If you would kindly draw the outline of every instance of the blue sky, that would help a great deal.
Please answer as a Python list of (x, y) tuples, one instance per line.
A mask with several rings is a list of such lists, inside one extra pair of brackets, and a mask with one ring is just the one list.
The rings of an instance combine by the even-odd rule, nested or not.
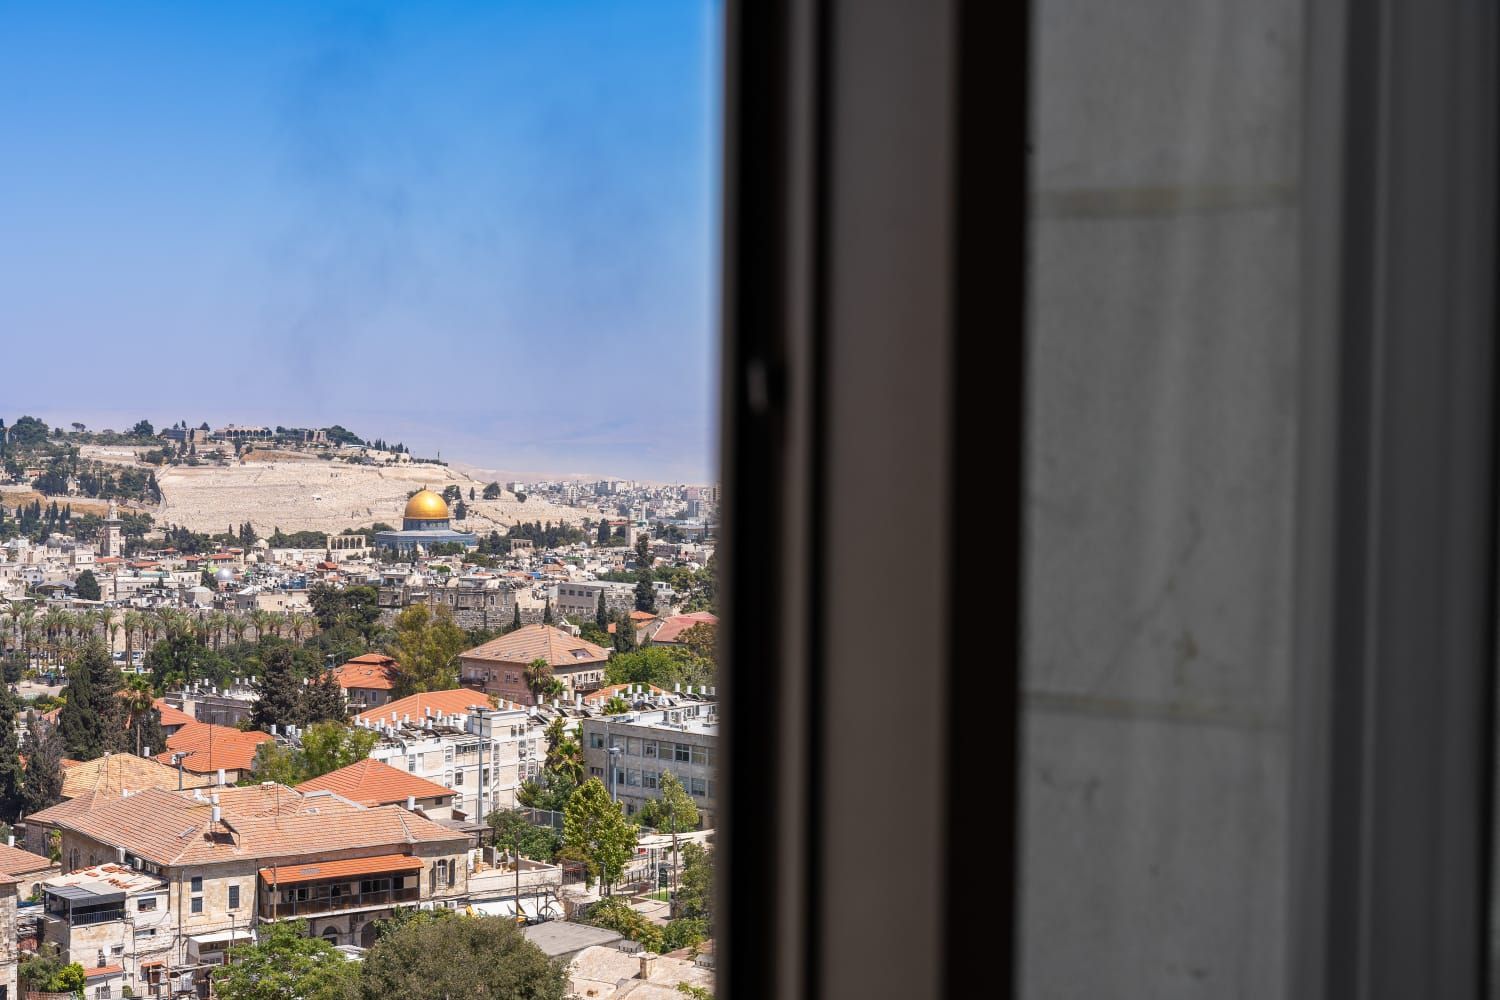
[(137, 419), (344, 426), (488, 468), (702, 481), (714, 476), (719, 99), (718, 3), (708, 0), (439, 3), (84, 3), (0, 0), (0, 415), (121, 428)]

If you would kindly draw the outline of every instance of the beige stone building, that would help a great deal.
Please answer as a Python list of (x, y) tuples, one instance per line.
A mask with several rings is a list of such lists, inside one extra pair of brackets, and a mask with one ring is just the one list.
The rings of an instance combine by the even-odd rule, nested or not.
[[(365, 808), (329, 792), (304, 795), (282, 785), (269, 784), (178, 793), (154, 788), (96, 805), (86, 812), (57, 819), (65, 869), (112, 863), (163, 881), (169, 946), (163, 974), (193, 971), (201, 980), (234, 947), (251, 939), (255, 925), (288, 919), (307, 919), (310, 932), (335, 944), (372, 944), (375, 923), (399, 908), (431, 903), (456, 907), (466, 893), (468, 837), (396, 806)], [(127, 947), (121, 956), (126, 977), (137, 993), (146, 993), (157, 974), (145, 965), (145, 949)]]
[(554, 676), (562, 682), (569, 700), (576, 694), (589, 692), (603, 685), (610, 651), (549, 625), (527, 625), (460, 654), (461, 683), (509, 701), (530, 705), (536, 701), (526, 683), (525, 670), (534, 660), (541, 659), (548, 663)]

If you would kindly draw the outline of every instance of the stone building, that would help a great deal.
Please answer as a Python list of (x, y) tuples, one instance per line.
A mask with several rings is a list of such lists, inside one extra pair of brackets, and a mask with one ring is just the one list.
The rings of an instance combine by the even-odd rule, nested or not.
[(534, 660), (541, 659), (549, 664), (553, 676), (563, 683), (568, 698), (596, 689), (604, 684), (604, 670), (610, 651), (552, 626), (538, 624), (525, 626), (460, 654), (459, 658), (461, 683), (514, 702), (533, 704), (536, 700), (526, 683), (525, 670)]
[(424, 489), (413, 495), (404, 509), (402, 529), (377, 532), (373, 541), (377, 547), (393, 549), (399, 552), (411, 552), (420, 548), (428, 552), (436, 544), (456, 543), (468, 548), (478, 547), (478, 537), (471, 533), (454, 531), (451, 527), (451, 517), (446, 501), (437, 493)]
[[(288, 919), (307, 919), (310, 933), (334, 944), (372, 945), (376, 922), (398, 909), (423, 905), (457, 906), (466, 891), (469, 838), (397, 806), (365, 808), (327, 791), (305, 795), (284, 786), (267, 784), (180, 793), (153, 789), (98, 804), (87, 812), (60, 820), (63, 854), (70, 868), (113, 863), (164, 883), (166, 967), (171, 974), (192, 970), (202, 981), (230, 947), (249, 941), (253, 925)], [(138, 938), (120, 956), (137, 993), (146, 993), (150, 981), (141, 957), (147, 948)], [(100, 924), (125, 917), (123, 909), (95, 918)], [(149, 952), (161, 950), (153, 939)]]

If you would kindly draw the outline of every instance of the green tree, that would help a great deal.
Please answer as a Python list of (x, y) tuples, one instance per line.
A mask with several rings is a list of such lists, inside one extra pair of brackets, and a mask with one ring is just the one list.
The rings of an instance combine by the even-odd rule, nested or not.
[(123, 749), (125, 724), (123, 704), (116, 696), (122, 685), (122, 680), (101, 640), (89, 639), (68, 670), (69, 683), (62, 692), (66, 702), (59, 713), (57, 727), (68, 755), (77, 760), (93, 760), (108, 750)]
[[(671, 771), (661, 774), (659, 797), (648, 801), (641, 811), (642, 823), (672, 835), (672, 852), (674, 860), (678, 857), (678, 834), (696, 829), (700, 821), (699, 813), (695, 803), (683, 787), (680, 780)], [(677, 867), (674, 863), (674, 880)]]
[(635, 547), (635, 552), (638, 565), (644, 570), (650, 571), (654, 561), (650, 551), (650, 536), (644, 532), (637, 536)]
[(305, 689), (303, 699), (303, 719), (306, 724), (328, 721), (345, 722), (348, 716), (348, 706), (344, 691), (339, 683), (334, 670), (323, 670)]
[(553, 678), (553, 669), (546, 659), (538, 657), (532, 660), (523, 670), (523, 679), (533, 698), (533, 704), (540, 704), (543, 692), (548, 686), (547, 682)]
[(552, 961), (523, 935), (513, 920), (497, 917), (411, 920), (378, 940), (364, 959), (361, 976), (365, 997), (426, 997), (465, 1000), (560, 1000), (567, 996), (568, 980), (564, 964)]
[(288, 645), (278, 643), (271, 648), (263, 658), (261, 669), (254, 686), (257, 694), (250, 717), (253, 727), (267, 730), (273, 725), (282, 730), (289, 725), (299, 725), (304, 721), (303, 698), (303, 686), (295, 666), (292, 648)]
[(467, 635), (455, 622), (448, 608), (440, 606), (434, 616), (425, 605), (414, 605), (402, 611), (396, 618), (394, 635), (386, 650), (398, 663), (393, 695), (398, 698), (421, 692), (447, 690), (458, 687), (458, 654), (468, 647)]
[(335, 722), (322, 722), (310, 726), (302, 734), (301, 758), (306, 781), (365, 759), (379, 739), (379, 735), (375, 730), (352, 727)]
[(628, 613), (620, 612), (616, 620), (613, 641), (613, 647), (616, 653), (627, 653), (636, 650), (636, 633), (634, 623)]
[(214, 969), (212, 978), (215, 995), (224, 1000), (356, 1000), (361, 996), (359, 964), (349, 961), (329, 943), (321, 938), (308, 936), (306, 922), (300, 920), (261, 925), (258, 943), (234, 949), (233, 963)]
[(23, 794), (24, 774), (16, 725), (20, 702), (7, 686), (0, 686), (0, 819), (9, 824), (16, 822), (26, 809)]
[(488, 500), (496, 500), (500, 498), (502, 491), (498, 482), (491, 482), (485, 486), (482, 495), (483, 499)]
[(656, 592), (652, 584), (652, 575), (650, 569), (642, 569), (638, 575), (635, 588), (635, 610), (655, 614), (656, 610)]
[(605, 704), (602, 708), (602, 714), (607, 715), (617, 715), (624, 714), (632, 710), (629, 702), (618, 695), (613, 695)]
[(604, 590), (601, 587), (596, 604), (595, 623), (600, 630), (606, 630), (609, 623), (609, 614)]
[(680, 885), (675, 894), (675, 911), (682, 919), (700, 919), (712, 924), (714, 871), (712, 854), (701, 844), (691, 842), (683, 846)]
[(522, 624), (519, 608), (519, 604), (518, 602), (513, 605), (513, 617), (511, 626), (511, 630), (513, 631), (520, 628)]
[(607, 684), (634, 683), (652, 684), (670, 691), (677, 685), (709, 685), (714, 683), (714, 664), (700, 658), (687, 649), (653, 645), (636, 651), (617, 653), (606, 663), (605, 672)]
[(573, 793), (564, 811), (564, 846), (567, 851), (585, 864), (586, 884), (591, 886), (597, 879), (608, 893), (632, 855), (636, 842), (636, 827), (626, 821), (618, 803), (612, 801), (602, 782), (597, 778), (590, 778)]
[(554, 618), (550, 603), (550, 597), (546, 598), (544, 609), (543, 624), (550, 625), (554, 625)]
[(273, 782), (291, 787), (309, 779), (304, 774), (302, 762), (298, 753), (281, 745), (275, 740), (267, 740), (258, 745), (252, 764), (252, 779), (248, 783)]
[(487, 816), (487, 822), (491, 829), (494, 844), (523, 857), (546, 862), (553, 861), (562, 844), (561, 835), (551, 826), (538, 826), (530, 822), (523, 810), (498, 810)]
[(621, 898), (612, 896), (601, 899), (589, 907), (585, 921), (589, 924), (613, 930), (630, 940), (637, 942), (647, 950), (661, 952), (665, 946), (662, 931)]
[(133, 674), (124, 680), (121, 697), (126, 713), (129, 734), (127, 744), (139, 755), (147, 748), (160, 752), (166, 749), (166, 737), (160, 722), (160, 712), (155, 705), (154, 693), (148, 678), (143, 675)]
[(47, 727), (45, 734), (39, 732), (38, 724), (33, 723), (29, 735), (22, 787), (22, 797), (25, 813), (29, 815), (61, 802), (63, 742), (57, 726)]
[(75, 582), (75, 592), (80, 599), (91, 601), (100, 601), (102, 594), (101, 588), (93, 572), (86, 569), (78, 577)]
[(601, 546), (610, 546), (611, 538), (610, 524), (608, 520), (601, 518), (597, 530), (596, 543)]

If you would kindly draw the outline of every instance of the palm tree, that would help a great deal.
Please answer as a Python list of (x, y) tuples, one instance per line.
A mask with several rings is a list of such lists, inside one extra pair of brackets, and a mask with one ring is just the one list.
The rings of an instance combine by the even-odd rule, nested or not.
[(138, 612), (131, 610), (125, 612), (122, 617), (122, 621), (125, 634), (125, 640), (127, 659), (127, 663), (133, 666), (134, 662), (134, 637), (137, 631), (142, 628), (142, 615)]
[(228, 615), (227, 622), (227, 626), (231, 634), (233, 634), (236, 643), (240, 643), (244, 641), (244, 636), (250, 627), (250, 622), (245, 616), (238, 614)]
[(304, 639), (304, 634), (309, 637), (315, 632), (315, 623), (311, 617), (303, 613), (294, 611), (288, 616), (292, 637), (300, 642)]
[[(149, 676), (140, 674), (132, 674), (125, 679), (122, 695), (128, 712), (129, 724), (133, 729), (136, 720), (154, 707), (154, 694)], [(140, 742), (140, 730), (136, 729), (136, 753), (138, 757), (142, 752)]]
[(270, 612), (260, 608), (256, 608), (251, 613), (249, 617), (255, 629), (257, 641), (265, 637), (270, 629), (272, 616)]
[(111, 609), (100, 611), (104, 625), (109, 637), (109, 647), (113, 653), (121, 627), (121, 620), (119, 614)]
[(523, 680), (533, 696), (533, 704), (539, 704), (542, 692), (547, 688), (549, 680), (553, 680), (551, 665), (544, 659), (539, 657), (530, 662), (523, 670)]

